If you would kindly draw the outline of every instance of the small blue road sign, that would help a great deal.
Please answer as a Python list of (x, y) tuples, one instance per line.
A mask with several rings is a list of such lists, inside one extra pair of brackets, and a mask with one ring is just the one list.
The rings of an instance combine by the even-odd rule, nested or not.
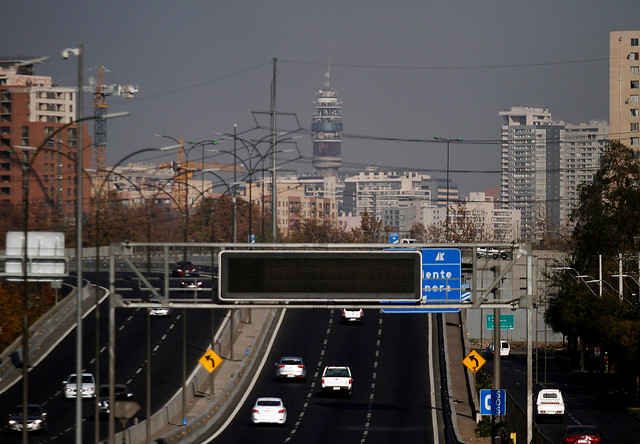
[(506, 390), (496, 390), (482, 389), (480, 392), (481, 415), (506, 415)]
[(397, 232), (390, 232), (389, 235), (389, 243), (395, 244), (399, 242), (399, 233)]

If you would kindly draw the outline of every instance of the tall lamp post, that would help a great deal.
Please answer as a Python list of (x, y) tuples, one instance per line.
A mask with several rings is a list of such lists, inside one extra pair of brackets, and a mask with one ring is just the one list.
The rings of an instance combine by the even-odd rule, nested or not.
[(439, 137), (434, 137), (435, 140), (443, 141), (446, 142), (447, 147), (446, 164), (446, 233), (445, 233), (447, 243), (449, 240), (449, 210), (450, 188), (449, 176), (450, 166), (450, 143), (453, 141), (463, 141), (462, 138), (451, 139), (447, 139)]
[[(83, 127), (81, 123), (78, 127), (79, 147), (77, 157), (76, 192), (77, 190), (76, 215), (76, 263), (77, 285), (77, 341), (76, 345), (77, 349), (76, 362), (76, 383), (78, 387), (76, 391), (76, 422), (75, 435), (77, 444), (82, 444), (82, 399), (81, 395), (82, 381), (82, 290), (83, 286), (82, 259), (82, 219), (83, 213), (82, 204), (83, 192), (82, 181), (83, 159), (82, 153), (83, 135)], [(77, 48), (67, 48), (62, 51), (62, 56), (64, 60), (68, 59), (70, 54), (74, 54), (78, 59), (78, 89), (76, 93), (76, 100), (77, 120), (83, 119), (83, 45), (81, 42)]]

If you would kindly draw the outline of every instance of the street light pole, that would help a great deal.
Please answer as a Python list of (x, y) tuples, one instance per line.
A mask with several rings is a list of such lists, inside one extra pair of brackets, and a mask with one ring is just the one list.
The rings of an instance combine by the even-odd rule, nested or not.
[(236, 169), (237, 161), (237, 124), (234, 124), (234, 137), (233, 148), (234, 160), (233, 185), (232, 192), (233, 214), (233, 243), (236, 243), (237, 239), (237, 213), (236, 200), (237, 167)]
[[(75, 440), (76, 444), (82, 444), (82, 400), (81, 391), (83, 386), (82, 379), (82, 297), (83, 290), (82, 249), (82, 224), (83, 210), (82, 206), (83, 192), (82, 182), (83, 162), (83, 155), (82, 151), (83, 141), (83, 124), (78, 124), (78, 143), (76, 185), (76, 256), (77, 292), (77, 318), (76, 345), (77, 349), (76, 362), (76, 415)], [(62, 58), (66, 60), (71, 52), (78, 57), (78, 89), (76, 93), (76, 104), (77, 116), (76, 120), (80, 121), (83, 117), (83, 45), (81, 42), (77, 48), (68, 48), (62, 51)]]
[(435, 140), (445, 141), (447, 146), (446, 161), (446, 231), (445, 235), (447, 243), (449, 240), (449, 210), (450, 188), (449, 174), (450, 168), (450, 145), (451, 141), (460, 141), (464, 140), (460, 138), (452, 139), (447, 139), (439, 137), (434, 137)]

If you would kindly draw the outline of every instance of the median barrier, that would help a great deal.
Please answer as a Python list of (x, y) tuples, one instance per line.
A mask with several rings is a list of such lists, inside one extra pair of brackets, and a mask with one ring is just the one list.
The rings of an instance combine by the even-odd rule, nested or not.
[[(162, 409), (152, 415), (150, 423), (151, 439), (156, 441), (177, 442), (191, 442), (197, 438), (210, 433), (222, 424), (236, 404), (238, 399), (244, 392), (260, 356), (264, 354), (264, 347), (273, 332), (274, 320), (283, 311), (279, 309), (268, 309), (256, 335), (242, 360), (226, 360), (211, 374), (200, 364), (189, 377), (186, 404), (191, 407), (187, 413), (187, 425), (181, 425), (182, 413), (182, 387)], [(233, 310), (234, 322), (227, 318), (214, 339), (213, 349), (221, 356), (230, 356), (231, 324), (236, 331), (233, 338), (238, 339), (238, 332), (242, 330), (242, 310)], [(133, 444), (146, 442), (146, 419), (116, 435), (115, 444), (126, 443)], [(215, 398), (209, 391), (212, 377), (216, 377), (215, 372), (224, 371), (224, 366), (237, 361), (239, 364), (230, 377), (228, 382)], [(200, 406), (199, 410), (192, 407), (195, 402)]]
[[(37, 366), (76, 325), (76, 290), (75, 288), (56, 305), (32, 324), (29, 328), (29, 367)], [(7, 390), (22, 378), (22, 370), (14, 365), (12, 357), (18, 356), (22, 363), (22, 336), (20, 336), (0, 354), (0, 394)], [(86, 282), (83, 294), (83, 317), (89, 313), (93, 306), (93, 297), (95, 289), (90, 283)], [(98, 287), (102, 293), (101, 300), (106, 294), (106, 289)], [(91, 306), (87, 305), (91, 302)]]

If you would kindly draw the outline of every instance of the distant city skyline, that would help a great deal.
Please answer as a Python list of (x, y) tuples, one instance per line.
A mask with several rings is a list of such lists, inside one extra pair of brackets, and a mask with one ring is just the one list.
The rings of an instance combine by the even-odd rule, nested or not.
[[(269, 111), (273, 58), (277, 58), (276, 79), (276, 110), (295, 114), (302, 127), (310, 129), (314, 91), (322, 84), (326, 64), (331, 63), (331, 86), (339, 91), (344, 117), (342, 149), (343, 164), (377, 165), (422, 171), (435, 177), (444, 177), (446, 150), (444, 144), (432, 143), (433, 137), (464, 138), (465, 142), (451, 146), (451, 180), (459, 184), (461, 195), (496, 187), (500, 181), (499, 111), (520, 105), (550, 108), (555, 118), (575, 123), (609, 119), (609, 31), (637, 29), (640, 1), (569, 1), (509, 2), (401, 2), (372, 4), (364, 1), (318, 3), (286, 1), (259, 3), (242, 0), (234, 2), (173, 2), (158, 0), (153, 6), (117, 0), (110, 2), (106, 12), (103, 4), (71, 0), (62, 8), (54, 2), (38, 0), (3, 4), (4, 23), (0, 35), (5, 43), (2, 55), (50, 56), (47, 62), (36, 67), (38, 75), (50, 75), (59, 86), (75, 86), (77, 65), (60, 57), (61, 50), (84, 43), (85, 80), (97, 75), (97, 66), (106, 66), (105, 83), (134, 84), (140, 89), (132, 100), (109, 97), (109, 111), (131, 111), (130, 117), (109, 121), (107, 133), (107, 161), (112, 164), (134, 150), (161, 145), (151, 134), (160, 133), (195, 141), (209, 140), (215, 132), (232, 133), (234, 123), (243, 131), (255, 127), (251, 111)], [(296, 166), (300, 171), (311, 171), (312, 143), (310, 131), (297, 141), (306, 161)], [(280, 128), (295, 128), (296, 122), (284, 116), (277, 121)], [(93, 113), (89, 96), (84, 113)], [(139, 160), (161, 160), (150, 156)], [(268, 119), (259, 124), (268, 128)]]

